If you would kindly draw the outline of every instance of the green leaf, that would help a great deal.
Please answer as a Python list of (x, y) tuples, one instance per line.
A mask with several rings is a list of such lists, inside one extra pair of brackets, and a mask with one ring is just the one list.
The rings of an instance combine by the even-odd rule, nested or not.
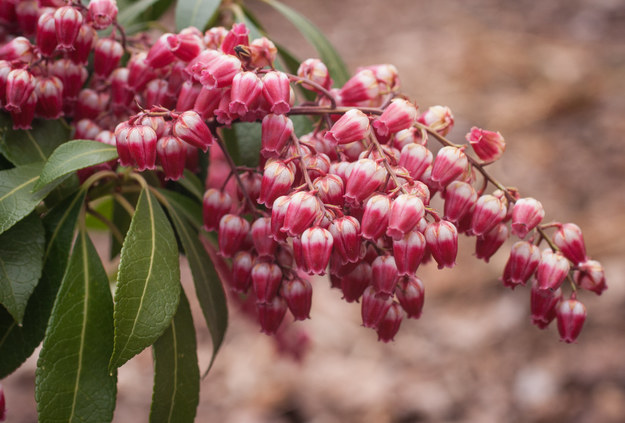
[(184, 176), (176, 182), (202, 202), (204, 191), (204, 186), (199, 178), (192, 172), (185, 168), (184, 172)]
[(319, 29), (309, 20), (291, 8), (276, 0), (262, 0), (273, 7), (290, 21), (300, 32), (315, 48), (319, 54), (321, 59), (326, 65), (334, 82), (340, 86), (344, 85), (349, 78), (349, 74), (343, 61), (327, 39)]
[(38, 179), (44, 163), (35, 163), (21, 166), (8, 170), (0, 171), (0, 233), (2, 233), (29, 214), (51, 190), (63, 181), (62, 179), (57, 180), (55, 184), (51, 184), (47, 188), (34, 193), (31, 192)]
[(229, 152), (237, 165), (241, 165), (245, 166), (254, 167), (258, 166), (260, 153), (262, 128), (260, 123), (256, 122), (241, 122), (233, 124), (231, 128), (226, 128), (222, 129), (225, 143)]
[(195, 330), (189, 304), (184, 292), (182, 292), (178, 309), (169, 327), (155, 343), (153, 348), (154, 356), (154, 388), (150, 416), (150, 422), (155, 423), (165, 422), (170, 423), (193, 423), (199, 399), (200, 379), (196, 348)]
[(41, 173), (40, 179), (35, 185), (34, 189), (37, 190), (63, 176), (70, 174), (77, 170), (112, 160), (117, 158), (117, 148), (114, 146), (91, 140), (74, 140), (63, 144), (54, 151), (46, 163)]
[(128, 1), (126, 6), (120, 6), (120, 11), (117, 17), (119, 23), (123, 28), (134, 22), (138, 20), (141, 15), (145, 12), (159, 0), (141, 0), (133, 2)]
[(169, 325), (178, 305), (180, 290), (180, 274), (177, 244), (172, 228), (163, 211), (151, 193), (144, 189), (141, 193), (121, 253), (118, 276), (118, 281), (115, 297), (115, 344), (110, 363), (110, 369), (118, 368), (131, 358), (153, 343)]
[(4, 113), (0, 113), (0, 152), (16, 166), (37, 162), (46, 161), (49, 156), (59, 145), (68, 140), (69, 136), (69, 128), (59, 120), (41, 120), (37, 119), (32, 123), (33, 129), (29, 130), (13, 130), (10, 117)]
[(113, 304), (107, 276), (97, 253), (85, 230), (81, 230), (75, 245), (53, 309), (39, 358), (36, 374), (36, 389), (35, 393), (40, 422), (107, 422), (112, 420), (116, 397), (116, 372), (109, 373), (108, 365), (113, 343)]
[(177, 3), (175, 13), (176, 29), (179, 31), (190, 26), (196, 27), (202, 31), (206, 28), (218, 10), (222, 0), (178, 0)]
[(0, 236), (0, 301), (17, 322), (21, 324), (28, 300), (41, 276), (43, 264), (44, 244), (44, 229), (40, 219), (33, 214), (22, 220)]
[(17, 325), (13, 318), (4, 308), (0, 307), (0, 373), (0, 380), (11, 373), (21, 365), (33, 352), (43, 338), (45, 330), (59, 286), (65, 272), (77, 219), (85, 198), (85, 191), (80, 191), (74, 196), (69, 198), (50, 211), (43, 221), (46, 232), (47, 246), (44, 255), (44, 266), (41, 278), (29, 300), (25, 311), (22, 326)]
[(224, 338), (228, 323), (228, 314), (225, 294), (219, 277), (210, 258), (198, 237), (198, 228), (194, 229), (185, 218), (188, 213), (188, 207), (187, 203), (179, 201), (181, 196), (176, 193), (160, 190), (167, 201), (166, 206), (184, 250), (191, 270), (198, 299), (213, 341), (213, 354), (208, 370), (211, 367)]
[[(125, 237), (129, 228), (132, 216), (129, 213), (118, 201), (113, 201), (112, 218), (112, 222), (119, 230), (124, 237)], [(110, 257), (111, 259), (117, 256), (121, 251), (122, 245), (115, 236), (111, 236), (111, 242)], [(138, 200), (138, 193), (127, 193), (121, 195), (128, 200), (129, 204), (136, 204)]]

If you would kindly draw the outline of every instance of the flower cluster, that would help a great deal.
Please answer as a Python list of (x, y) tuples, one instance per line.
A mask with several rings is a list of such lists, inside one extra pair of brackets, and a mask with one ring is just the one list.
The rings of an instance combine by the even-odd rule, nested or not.
[[(500, 133), (474, 127), (466, 136), (468, 144), (457, 145), (445, 139), (455, 121), (448, 107), (435, 106), (423, 111), (401, 93), (397, 68), (387, 64), (361, 68), (341, 87), (335, 87), (325, 64), (316, 58), (303, 61), (295, 75), (275, 69), (276, 46), (265, 37), (251, 40), (245, 24), (213, 28), (203, 33), (195, 28), (164, 34), (151, 46), (142, 38), (128, 40), (116, 22), (117, 7), (114, 0), (92, 0), (88, 7), (59, 0), (1, 1), (0, 19), (10, 30), (0, 51), (0, 105), (13, 116), (14, 128), (29, 128), (34, 116), (50, 119), (66, 116), (75, 128), (74, 138), (91, 139), (117, 145), (120, 164), (140, 171), (157, 169), (167, 179), (181, 179), (185, 168), (196, 171), (199, 152), (218, 145), (226, 155), (227, 170), (222, 179), (236, 181), (236, 190), (227, 189), (228, 183), (206, 189), (203, 202), (205, 230), (218, 232), (219, 253), (231, 263), (231, 289), (240, 295), (254, 298), (259, 323), (264, 333), (276, 333), (288, 310), (296, 321), (309, 318), (313, 288), (308, 276), (326, 274), (347, 302), (360, 302), (363, 326), (376, 330), (381, 341), (392, 341), (404, 317), (418, 318), (423, 310), (425, 285), (417, 275), (420, 265), (434, 260), (440, 268), (455, 266), (459, 234), (475, 237), (475, 256), (486, 261), (513, 235), (519, 239), (512, 247), (502, 280), (510, 288), (530, 283), (532, 321), (543, 329), (556, 317), (562, 340), (573, 343), (581, 329), (587, 312), (575, 295), (579, 288), (600, 294), (606, 287), (602, 264), (588, 258), (580, 229), (574, 224), (542, 223), (545, 214), (541, 203), (497, 182), (484, 168), (503, 154), (506, 144)], [(262, 128), (259, 168), (239, 168), (229, 159), (220, 130), (240, 122), (259, 122)], [(292, 116), (307, 115), (314, 124), (313, 132), (298, 134)], [(560, 287), (568, 277), (573, 292), (566, 300)], [(443, 210), (435, 210), (430, 201), (436, 194), (444, 200)], [(313, 101), (301, 100), (295, 89), (307, 92)], [(96, 32), (114, 25), (110, 35), (101, 37)], [(124, 52), (131, 52), (125, 66), (119, 66)], [(431, 148), (432, 141), (442, 144), (442, 149)], [(218, 159), (211, 159), (210, 167), (216, 168)]]

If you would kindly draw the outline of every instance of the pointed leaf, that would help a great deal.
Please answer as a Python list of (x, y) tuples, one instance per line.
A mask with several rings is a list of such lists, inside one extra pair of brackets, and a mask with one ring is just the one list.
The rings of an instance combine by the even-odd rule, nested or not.
[(169, 213), (171, 206), (175, 207), (175, 212), (181, 217), (187, 220), (194, 228), (197, 232), (203, 227), (202, 205), (196, 201), (177, 192), (164, 189), (158, 189), (159, 193), (167, 199), (169, 204), (166, 204)]
[(94, 246), (83, 229), (79, 234), (56, 300), (39, 357), (36, 375), (36, 397), (40, 421), (77, 422), (107, 422), (112, 420), (116, 397), (116, 373), (108, 373), (108, 362), (112, 351), (113, 333), (113, 305), (107, 276)]
[(43, 264), (44, 246), (44, 228), (38, 216), (32, 214), (21, 221), (0, 236), (0, 302), (20, 325), (21, 324), (28, 300), (41, 276)]
[(140, 0), (138, 1), (129, 1), (127, 6), (121, 7), (120, 5), (120, 11), (117, 17), (118, 22), (122, 27), (126, 27), (130, 24), (135, 22), (138, 18), (154, 4), (159, 0)]
[(85, 198), (85, 191), (80, 191), (74, 196), (69, 198), (50, 211), (43, 221), (46, 232), (47, 245), (44, 257), (44, 266), (41, 278), (28, 302), (21, 327), (5, 309), (0, 306), (0, 373), (0, 380), (11, 373), (21, 365), (33, 352), (43, 338), (45, 330), (59, 286), (65, 272), (77, 219)]
[[(129, 228), (132, 216), (129, 213), (118, 201), (113, 201), (112, 222), (119, 230), (125, 239), (125, 237)], [(115, 236), (111, 236), (111, 242), (110, 257), (111, 259), (117, 256), (121, 251), (122, 245)], [(128, 200), (130, 204), (136, 204), (138, 200), (138, 193), (127, 193), (121, 195)]]
[(64, 180), (60, 179), (46, 188), (34, 193), (31, 192), (38, 179), (44, 163), (35, 163), (16, 167), (12, 169), (0, 171), (0, 234), (29, 214), (51, 190)]
[(150, 423), (178, 423), (193, 422), (199, 400), (200, 379), (196, 348), (195, 330), (189, 304), (184, 292), (181, 292), (179, 306), (170, 326), (155, 343), (153, 348), (154, 356), (154, 388), (150, 416)]
[(147, 347), (153, 344), (169, 325), (178, 305), (180, 290), (180, 273), (177, 244), (172, 228), (163, 211), (152, 194), (144, 189), (141, 193), (121, 253), (118, 276), (118, 282), (115, 295), (115, 345), (110, 364), (111, 369), (119, 367)]
[(276, 0), (262, 0), (273, 7), (290, 21), (300, 32), (315, 48), (319, 54), (321, 59), (327, 66), (331, 76), (336, 83), (341, 87), (348, 80), (349, 76), (346, 66), (331, 44), (319, 29), (309, 20), (291, 8)]
[(198, 299), (212, 338), (213, 346), (213, 354), (208, 370), (211, 367), (224, 338), (228, 323), (228, 315), (226, 299), (222, 284), (211, 259), (204, 248), (198, 237), (198, 229), (194, 229), (185, 218), (186, 207), (181, 203), (177, 202), (177, 196), (171, 195), (176, 193), (161, 191), (167, 200), (166, 206), (184, 250), (191, 270)]
[(178, 0), (177, 3), (175, 12), (176, 28), (179, 31), (187, 27), (192, 26), (197, 28), (202, 31), (206, 28), (213, 17), (216, 14), (221, 3), (221, 0)]
[(37, 162), (46, 161), (52, 152), (61, 144), (69, 139), (69, 128), (59, 120), (41, 120), (37, 119), (33, 122), (31, 130), (12, 130), (11, 118), (6, 113), (0, 113), (0, 133), (3, 135), (0, 140), (0, 152), (16, 166)]
[(41, 173), (40, 179), (35, 185), (34, 189), (37, 190), (63, 176), (70, 174), (77, 170), (112, 160), (117, 158), (117, 148), (114, 146), (91, 140), (74, 140), (63, 144), (54, 151), (46, 163)]
[(261, 124), (257, 122), (241, 122), (233, 124), (231, 128), (223, 128), (222, 132), (224, 136), (224, 140), (229, 152), (237, 165), (241, 165), (255, 167), (258, 165), (261, 145)]

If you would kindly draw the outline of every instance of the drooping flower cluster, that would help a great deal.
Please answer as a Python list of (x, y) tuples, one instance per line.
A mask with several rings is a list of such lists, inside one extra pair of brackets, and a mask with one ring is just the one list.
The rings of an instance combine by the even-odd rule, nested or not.
[[(581, 288), (600, 294), (606, 287), (602, 265), (587, 257), (580, 229), (575, 224), (542, 223), (545, 214), (540, 203), (500, 184), (485, 171), (485, 166), (501, 157), (506, 145), (500, 133), (474, 127), (465, 137), (469, 144), (455, 145), (445, 138), (455, 123), (450, 109), (438, 105), (421, 112), (415, 104), (401, 94), (397, 69), (390, 64), (361, 68), (341, 87), (335, 87), (325, 64), (316, 58), (303, 61), (295, 76), (275, 69), (277, 47), (265, 37), (251, 40), (244, 24), (235, 24), (230, 31), (218, 26), (203, 33), (195, 28), (164, 34), (151, 46), (137, 39), (125, 67), (120, 67), (125, 38), (116, 24), (117, 9), (114, 0), (92, 0), (88, 7), (59, 0), (20, 2), (2, 1), (0, 19), (12, 33), (0, 49), (0, 105), (13, 116), (14, 128), (29, 128), (34, 116), (50, 119), (66, 116), (75, 128), (74, 138), (93, 139), (118, 146), (119, 164), (139, 170), (159, 170), (166, 179), (181, 179), (184, 169), (197, 170), (199, 150), (206, 152), (213, 144), (224, 147), (220, 129), (241, 122), (258, 122), (262, 128), (259, 168), (238, 168), (229, 159), (226, 180), (237, 180), (237, 191), (227, 190), (227, 184), (207, 188), (204, 197), (204, 229), (218, 232), (219, 253), (231, 263), (231, 289), (240, 295), (254, 297), (259, 324), (265, 333), (276, 333), (288, 310), (296, 321), (309, 318), (313, 288), (309, 275), (326, 275), (347, 302), (360, 302), (363, 325), (376, 330), (381, 341), (392, 341), (404, 317), (419, 318), (424, 302), (425, 284), (417, 275), (420, 265), (432, 260), (441, 268), (455, 266), (459, 234), (475, 237), (475, 256), (486, 261), (513, 235), (520, 239), (512, 247), (502, 280), (510, 288), (531, 283), (532, 321), (543, 329), (556, 317), (562, 340), (573, 343), (580, 331), (587, 312), (574, 291)], [(311, 133), (299, 134), (291, 117), (308, 114), (315, 127)], [(315, 101), (299, 101), (295, 88), (315, 94)], [(574, 292), (565, 300), (560, 287), (567, 277)], [(443, 210), (435, 210), (429, 202), (437, 194), (444, 200)], [(96, 31), (115, 25), (111, 35), (101, 37)], [(92, 59), (93, 73), (90, 79), (86, 64)], [(444, 145), (434, 154), (432, 140)], [(545, 232), (550, 228), (557, 230), (551, 238)]]

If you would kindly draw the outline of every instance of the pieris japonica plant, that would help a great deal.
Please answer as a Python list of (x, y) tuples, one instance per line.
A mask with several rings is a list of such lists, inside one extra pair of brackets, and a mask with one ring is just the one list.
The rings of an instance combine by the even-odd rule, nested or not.
[[(363, 327), (375, 330), (380, 341), (393, 341), (404, 318), (420, 318), (429, 281), (420, 280), (419, 268), (429, 263), (441, 269), (455, 266), (460, 235), (474, 239), (476, 257), (487, 262), (506, 243), (510, 255), (500, 278), (503, 287), (522, 289), (531, 305), (531, 321), (542, 330), (555, 320), (562, 341), (575, 342), (587, 316), (581, 297), (588, 291), (598, 295), (606, 289), (603, 267), (587, 254), (581, 229), (573, 223), (547, 222), (541, 202), (496, 179), (486, 168), (501, 157), (506, 145), (501, 133), (477, 127), (451, 138), (455, 118), (448, 106), (420, 106), (401, 87), (397, 69), (391, 64), (365, 65), (350, 76), (333, 49), (309, 21), (276, 0), (263, 0), (294, 23), (315, 46), (320, 57), (300, 61), (265, 37), (248, 10), (236, 2), (180, 0), (176, 5), (176, 31), (159, 34), (143, 32), (142, 21), (155, 19), (172, 1), (115, 4), (115, 0), (0, 0), (0, 155), (0, 379), (16, 370), (41, 343), (36, 375), (36, 397), (40, 421), (111, 421), (115, 406), (117, 369), (147, 347), (153, 348), (155, 375), (151, 421), (194, 421), (200, 382), (193, 318), (180, 283), (179, 254), (187, 257), (200, 307), (213, 342), (213, 358), (221, 346), (227, 326), (227, 300), (255, 320), (262, 332), (280, 339), (284, 327), (309, 318), (315, 285), (329, 283), (350, 307), (360, 307)], [(112, 239), (108, 257), (99, 257), (88, 230), (96, 221), (105, 226)], [(120, 257), (116, 273), (108, 275), (101, 261)], [(4, 416), (4, 397), (0, 389), (0, 421)]]

